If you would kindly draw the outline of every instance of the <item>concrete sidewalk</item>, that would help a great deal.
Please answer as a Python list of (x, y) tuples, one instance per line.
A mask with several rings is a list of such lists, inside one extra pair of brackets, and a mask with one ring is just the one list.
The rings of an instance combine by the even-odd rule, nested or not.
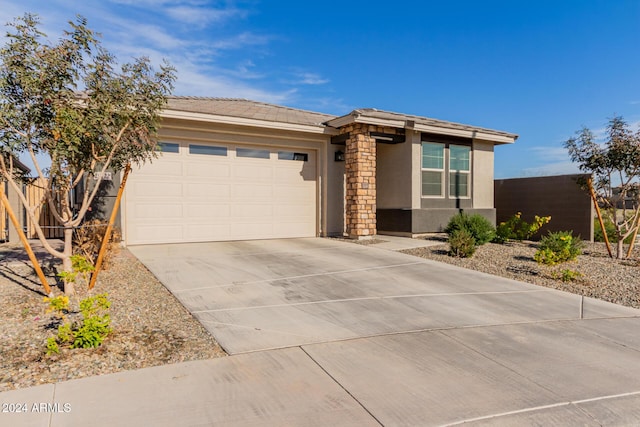
[(197, 425), (259, 426), (392, 425), (640, 425), (640, 311), (416, 258), (380, 248), (319, 239), (294, 239), (290, 240), (147, 246), (131, 249), (199, 319), (232, 355), (226, 358), (178, 364), (71, 381), (0, 394), (1, 405), (26, 403), (26, 413), (0, 413), (0, 425), (80, 426)]

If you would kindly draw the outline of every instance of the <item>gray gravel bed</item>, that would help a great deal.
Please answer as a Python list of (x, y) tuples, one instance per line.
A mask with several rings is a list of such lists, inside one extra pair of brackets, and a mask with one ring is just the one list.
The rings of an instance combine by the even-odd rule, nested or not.
[[(592, 297), (619, 304), (640, 309), (640, 249), (635, 248), (630, 259), (618, 260), (609, 258), (603, 243), (585, 243), (583, 254), (573, 261), (553, 266), (538, 264), (533, 258), (538, 246), (537, 242), (509, 242), (503, 245), (491, 243), (479, 247), (472, 258), (457, 258), (447, 255), (449, 247), (446, 243), (430, 247), (405, 250), (401, 252), (421, 257), (508, 278), (557, 289), (581, 295)], [(581, 276), (571, 281), (561, 281), (563, 270), (577, 271)]]
[[(224, 356), (224, 352), (208, 332), (136, 258), (124, 249), (115, 257), (109, 269), (102, 272), (92, 294), (108, 293), (111, 304), (110, 314), (113, 333), (109, 335), (100, 347), (93, 349), (63, 349), (59, 355), (45, 356), (46, 337), (53, 336), (56, 330), (46, 328), (51, 323), (50, 316), (44, 314), (46, 305), (43, 301), (42, 287), (29, 264), (17, 262), (9, 256), (11, 251), (20, 251), (20, 246), (0, 245), (0, 299), (4, 306), (0, 313), (0, 334), (2, 341), (0, 348), (0, 391), (159, 365)], [(47, 269), (51, 283), (55, 283), (55, 275), (51, 269)], [(79, 287), (79, 297), (85, 297), (87, 292)]]

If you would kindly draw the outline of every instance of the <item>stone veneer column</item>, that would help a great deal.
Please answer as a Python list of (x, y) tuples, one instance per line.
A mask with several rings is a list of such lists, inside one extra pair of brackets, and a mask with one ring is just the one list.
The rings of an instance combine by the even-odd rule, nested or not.
[(350, 137), (346, 142), (345, 157), (346, 192), (345, 196), (346, 212), (346, 231), (350, 238), (359, 239), (369, 238), (377, 234), (376, 225), (376, 140), (370, 136), (370, 132), (375, 130), (375, 126), (356, 123), (345, 127), (342, 131), (350, 133)]

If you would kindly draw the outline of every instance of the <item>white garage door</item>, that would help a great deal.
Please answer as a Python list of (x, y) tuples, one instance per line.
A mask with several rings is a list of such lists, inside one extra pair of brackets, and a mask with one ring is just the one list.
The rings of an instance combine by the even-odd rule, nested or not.
[(125, 211), (125, 236), (128, 244), (216, 241), (316, 236), (316, 156), (314, 150), (292, 149), (271, 149), (241, 145), (174, 143), (162, 143), (163, 155), (152, 162), (132, 171), (127, 187)]

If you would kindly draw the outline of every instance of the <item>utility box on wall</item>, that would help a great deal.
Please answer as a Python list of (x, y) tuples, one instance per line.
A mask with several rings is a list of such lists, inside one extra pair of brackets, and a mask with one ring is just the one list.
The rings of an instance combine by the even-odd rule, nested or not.
[[(120, 184), (121, 173), (109, 170), (105, 172), (100, 183), (100, 187), (92, 204), (90, 209), (85, 218), (87, 220), (97, 219), (107, 223), (109, 219), (114, 206)], [(82, 181), (82, 183), (76, 191), (76, 200), (77, 206), (80, 206), (84, 191), (93, 191), (98, 178), (94, 177), (90, 177)], [(114, 226), (119, 228), (121, 225), (120, 215), (117, 215)]]
[(594, 213), (592, 201), (587, 191), (581, 188), (578, 183), (579, 178), (588, 178), (589, 174), (574, 174), (570, 175), (501, 179), (494, 181), (494, 192), (497, 223), (505, 221), (518, 212), (522, 212), (522, 217), (526, 222), (531, 222), (535, 215), (544, 216), (551, 216), (551, 221), (542, 228), (542, 234), (546, 234), (550, 231), (557, 231), (572, 230), (575, 235), (580, 235), (583, 240), (593, 241), (594, 221)]

